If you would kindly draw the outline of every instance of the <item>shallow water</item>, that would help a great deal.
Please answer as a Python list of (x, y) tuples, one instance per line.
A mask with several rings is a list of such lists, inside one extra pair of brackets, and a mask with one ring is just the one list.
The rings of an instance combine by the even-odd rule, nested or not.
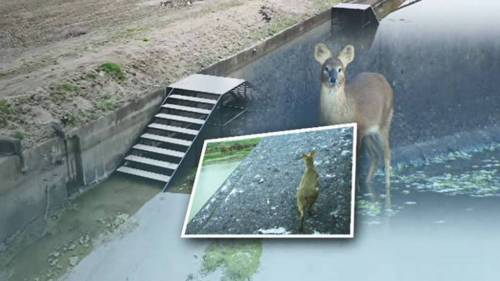
[[(358, 214), (356, 218), (356, 239), (348, 241), (277, 241), (264, 241), (260, 267), (253, 280), (305, 280), (313, 277), (320, 280), (410, 280), (498, 280), (500, 241), (499, 152), (497, 148), (492, 150), (465, 151), (451, 155), (439, 156), (421, 166), (401, 166), (395, 170), (393, 180), (394, 192), (393, 196), (394, 212), (388, 217), (364, 195), (358, 202)], [(430, 140), (458, 132), (473, 130), (495, 125), (498, 121), (499, 25), (499, 2), (494, 0), (472, 1), (449, 1), (436, 0), (421, 2), (391, 15), (380, 24), (372, 50), (360, 55), (358, 62), (366, 59), (367, 63), (359, 63), (351, 68), (353, 75), (360, 70), (380, 71), (386, 73), (397, 91), (396, 112), (392, 134), (394, 147)], [(270, 93), (268, 106), (258, 105), (266, 115), (261, 115), (257, 120), (243, 119), (235, 130), (238, 134), (310, 126), (315, 126), (317, 121), (313, 109), (317, 107), (316, 98), (304, 99), (299, 95), (306, 92), (311, 98), (319, 93), (318, 67), (313, 60), (312, 49), (316, 42), (331, 40), (337, 49), (342, 46), (326, 32), (303, 40), (295, 50), (291, 43), (282, 55), (270, 54), (266, 68), (257, 62), (248, 72), (241, 71), (242, 76)], [(40, 280), (47, 280), (50, 267), (48, 257), (54, 251), (64, 252), (59, 260), (66, 269), (69, 257), (85, 255), (91, 250), (78, 240), (88, 232), (90, 240), (107, 230), (106, 224), (96, 221), (100, 218), (115, 220), (118, 213), (131, 214), (160, 189), (136, 183), (130, 185), (117, 178), (113, 188), (99, 188), (95, 193), (82, 196), (81, 209), (69, 211), (59, 219), (59, 226), (34, 245), (20, 251), (8, 265), (13, 271), (12, 280), (21, 280), (41, 276)], [(59, 249), (66, 243), (70, 248), (71, 242), (76, 242), (78, 248), (65, 252)], [(382, 177), (379, 173), (376, 178), (377, 190), (383, 192)], [(220, 168), (221, 181), (227, 171)], [(283, 107), (282, 112), (275, 109), (276, 104)]]
[(69, 207), (57, 216), (50, 218), (48, 233), (36, 241), (26, 241), (10, 251), (10, 257), (2, 256), (2, 267), (7, 271), (2, 274), (10, 276), (7, 280), (12, 281), (37, 280), (42, 281), (56, 278), (62, 274), (89, 253), (97, 241), (107, 234), (114, 232), (119, 226), (128, 222), (128, 217), (133, 214), (146, 202), (161, 190), (161, 185), (157, 185), (116, 175), (99, 184), (73, 201)]
[[(476, 209), (484, 211), (491, 209), (487, 212), (500, 219), (500, 145), (494, 144), (474, 150), (455, 152), (429, 159), (426, 163), (417, 166), (413, 165), (400, 165), (393, 170), (392, 185), (394, 205), (392, 214), (396, 219), (400, 211), (406, 216), (416, 212), (429, 212), (428, 209), (439, 210), (435, 214), (454, 214), (458, 217), (463, 216), (472, 218), (468, 215), (474, 214)], [(361, 215), (362, 220), (373, 218), (382, 214), (382, 210), (372, 203), (365, 194), (358, 197), (358, 211)], [(384, 194), (383, 173), (377, 173), (374, 184), (378, 193)], [(443, 223), (447, 221), (446, 216), (441, 218), (437, 215), (434, 221)], [(453, 211), (449, 211), (450, 207)]]
[[(423, 188), (417, 188), (402, 180), (394, 182), (393, 203), (394, 212), (386, 213), (365, 195), (359, 194), (357, 201), (355, 240), (289, 241), (264, 241), (260, 269), (252, 280), (269, 280), (270, 276), (280, 276), (280, 280), (303, 280), (307, 276), (320, 280), (374, 280), (498, 280), (498, 252), (500, 248), (500, 192), (491, 193), (487, 196), (476, 197), (477, 194), (483, 194), (482, 189), (490, 190), (490, 185), (498, 183), (498, 175), (467, 189), (460, 189), (461, 193), (445, 192), (431, 184)], [(408, 176), (416, 173), (438, 177), (446, 174), (459, 175), (475, 169), (496, 169), (495, 173), (500, 173), (499, 167), (489, 165), (488, 159), (500, 160), (500, 147), (497, 147), (458, 153), (464, 157), (456, 157), (457, 153), (436, 158), (425, 165), (400, 167), (396, 172), (396, 177)], [(378, 174), (375, 183), (379, 192), (383, 192), (383, 176)]]
[(193, 199), (193, 202), (191, 206), (191, 211), (189, 215), (189, 220), (191, 220), (196, 213), (201, 209), (210, 198), (234, 170), (238, 166), (241, 161), (225, 161), (221, 162), (217, 162), (212, 164), (203, 165), (200, 173), (196, 188), (196, 195)]

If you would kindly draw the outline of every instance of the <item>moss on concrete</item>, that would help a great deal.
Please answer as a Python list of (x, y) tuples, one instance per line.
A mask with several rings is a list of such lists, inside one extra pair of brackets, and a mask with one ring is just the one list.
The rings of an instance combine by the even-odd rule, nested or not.
[(237, 241), (217, 241), (208, 246), (203, 257), (202, 274), (208, 274), (216, 271), (217, 270), (222, 270), (223, 275), (221, 281), (244, 281), (251, 280), (251, 277), (257, 272), (260, 265), (260, 260), (262, 253), (262, 242), (259, 240), (239, 240)]

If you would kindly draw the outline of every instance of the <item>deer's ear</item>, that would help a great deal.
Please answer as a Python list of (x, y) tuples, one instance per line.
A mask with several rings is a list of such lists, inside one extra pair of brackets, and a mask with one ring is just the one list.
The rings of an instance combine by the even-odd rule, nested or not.
[(322, 64), (328, 59), (332, 56), (332, 54), (329, 48), (323, 43), (320, 43), (315, 46), (315, 48), (314, 55), (316, 60), (321, 64)]
[(353, 46), (351, 45), (346, 45), (343, 50), (339, 53), (338, 58), (343, 64), (344, 66), (345, 67), (353, 61), (355, 56), (355, 50)]
[(316, 151), (312, 151), (310, 154), (312, 158), (315, 158), (317, 154), (317, 152)]

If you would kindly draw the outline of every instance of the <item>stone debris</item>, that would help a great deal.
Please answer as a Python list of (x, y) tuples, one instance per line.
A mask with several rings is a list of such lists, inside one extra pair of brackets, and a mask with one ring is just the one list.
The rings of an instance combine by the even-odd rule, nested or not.
[(114, 226), (116, 226), (116, 227), (123, 224), (128, 220), (129, 216), (128, 214), (122, 213), (124, 214), (120, 214), (117, 216), (116, 217), (114, 221)]
[(69, 258), (69, 262), (70, 266), (71, 266), (73, 267), (77, 265), (80, 259), (78, 256), (74, 256)]
[(276, 227), (278, 228), (263, 229), (259, 229), (257, 232), (257, 233), (262, 234), (290, 234), (290, 231), (286, 231), (288, 230), (282, 227)]
[(53, 267), (60, 261), (58, 260), (60, 259), (57, 258), (49, 260), (49, 264), (52, 268)]
[(57, 251), (50, 253), (49, 257), (50, 256), (55, 257), (56, 258), (60, 256), (60, 253)]
[(79, 244), (85, 247), (89, 247), (90, 237), (88, 234), (84, 234), (86, 235), (82, 235), (79, 239)]

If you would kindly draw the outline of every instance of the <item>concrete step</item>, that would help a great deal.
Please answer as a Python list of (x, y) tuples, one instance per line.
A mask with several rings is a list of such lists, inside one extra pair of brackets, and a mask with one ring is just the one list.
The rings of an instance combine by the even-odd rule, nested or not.
[(118, 172), (120, 172), (141, 177), (155, 180), (167, 183), (168, 182), (170, 181), (170, 177), (168, 176), (155, 173), (142, 170), (124, 166), (122, 166), (117, 169)]
[(205, 114), (207, 115), (211, 113), (211, 110), (200, 108), (192, 107), (188, 106), (184, 106), (172, 104), (166, 104), (162, 105), (162, 108), (171, 109), (182, 111), (190, 112), (194, 113)]
[(178, 168), (178, 164), (158, 160), (139, 156), (135, 155), (128, 155), (125, 159), (125, 160), (148, 165), (163, 168), (174, 170)]
[(206, 122), (202, 119), (186, 117), (177, 115), (160, 113), (154, 116), (161, 119), (171, 120), (189, 123), (195, 124), (202, 125)]
[(199, 131), (186, 128), (179, 127), (175, 126), (166, 125), (155, 123), (153, 123), (148, 125), (148, 128), (151, 128), (159, 130), (174, 132), (192, 135), (198, 135)]
[(210, 104), (216, 104), (217, 102), (217, 100), (215, 99), (211, 99), (201, 98), (183, 95), (173, 94), (169, 96), (169, 98), (187, 101)]
[(137, 144), (132, 147), (137, 150), (149, 152), (167, 156), (171, 156), (181, 158), (185, 157), (185, 153), (183, 152), (167, 149), (159, 148), (158, 147), (141, 144)]
[(170, 143), (180, 145), (187, 146), (189, 147), (192, 143), (192, 141), (185, 140), (174, 138), (161, 136), (147, 133), (142, 135), (141, 134), (141, 138), (167, 143)]

